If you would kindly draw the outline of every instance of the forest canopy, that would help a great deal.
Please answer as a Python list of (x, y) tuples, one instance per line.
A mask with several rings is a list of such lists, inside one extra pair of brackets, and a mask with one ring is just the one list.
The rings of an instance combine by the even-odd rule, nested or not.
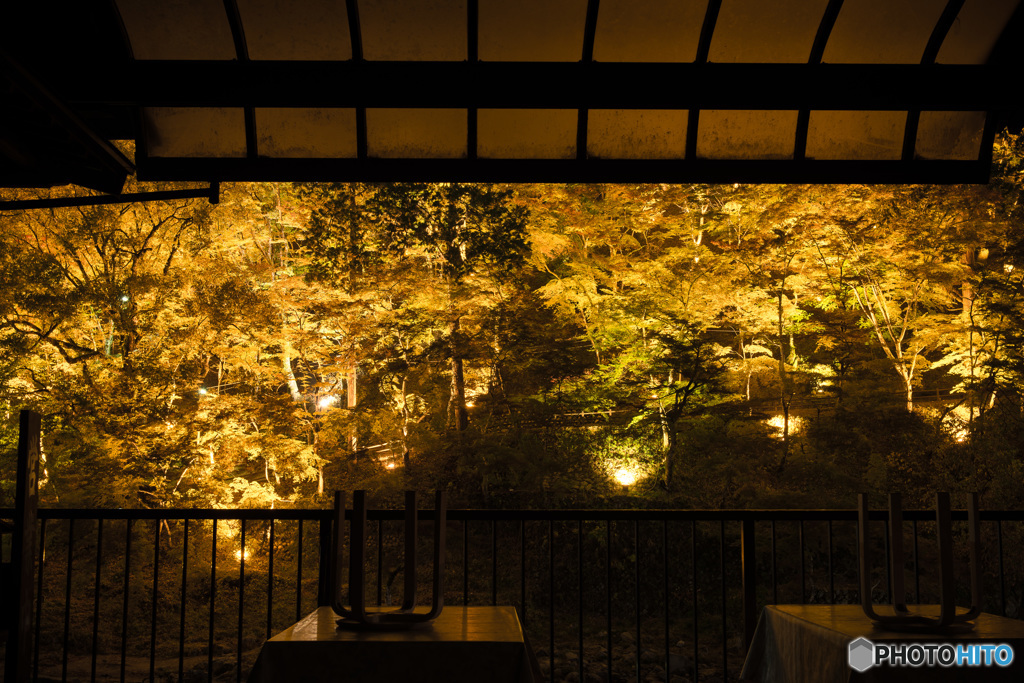
[(30, 407), (44, 415), (44, 505), (132, 507), (321, 506), (332, 489), (370, 488), (386, 499), (407, 488), (448, 487), (460, 505), (747, 507), (852, 505), (856, 490), (903, 491), (914, 503), (933, 490), (982, 490), (988, 506), (1015, 507), (1023, 503), (1024, 365), (1024, 139), (1004, 134), (997, 142), (993, 181), (984, 186), (788, 185), (699, 185), (236, 184), (225, 186), (219, 206), (196, 200), (0, 213), (0, 384), (3, 505), (10, 505), (17, 410)]

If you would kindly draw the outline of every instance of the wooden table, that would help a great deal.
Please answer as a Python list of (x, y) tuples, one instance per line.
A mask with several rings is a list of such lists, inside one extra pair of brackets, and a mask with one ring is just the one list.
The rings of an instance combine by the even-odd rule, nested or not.
[[(1024, 621), (985, 614), (979, 616), (974, 630), (950, 635), (895, 632), (876, 628), (859, 605), (773, 605), (764, 608), (741, 674), (741, 680), (768, 683), (846, 683), (850, 681), (926, 681), (930, 682), (961, 681), (1024, 681)], [(957, 644), (985, 643), (1010, 645), (1014, 651), (1014, 662), (1008, 667), (910, 667), (874, 666), (859, 674), (848, 665), (848, 643), (863, 636), (876, 644), (946, 643)], [(928, 606), (910, 606), (912, 611), (938, 615), (938, 605)]]
[(530, 683), (541, 680), (537, 664), (513, 607), (457, 607), (446, 607), (436, 621), (417, 628), (400, 631), (363, 631), (336, 627), (336, 616), (330, 607), (321, 607), (265, 643), (248, 680), (252, 683), (294, 683), (321, 681), (411, 682), (480, 683)]

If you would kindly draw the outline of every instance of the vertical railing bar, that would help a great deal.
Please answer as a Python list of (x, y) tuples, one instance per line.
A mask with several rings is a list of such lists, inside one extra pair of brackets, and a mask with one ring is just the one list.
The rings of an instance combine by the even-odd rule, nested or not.
[(664, 608), (664, 636), (665, 658), (665, 682), (669, 683), (671, 663), (670, 652), (670, 583), (669, 544), (668, 519), (664, 519), (662, 525), (663, 546)]
[(779, 604), (778, 597), (777, 564), (776, 539), (776, 522), (773, 518), (770, 523), (771, 533), (771, 568), (772, 584), (773, 604)]
[(549, 552), (548, 563), (548, 575), (549, 583), (548, 587), (549, 609), (549, 678), (553, 678), (555, 673), (554, 664), (555, 636), (555, 615), (554, 604), (555, 600), (554, 589), (554, 544), (553, 519), (549, 517), (548, 522), (548, 548)]
[(694, 661), (693, 680), (696, 683), (699, 679), (699, 662), (698, 639), (698, 592), (697, 559), (696, 520), (691, 520), (691, 535), (692, 581), (693, 627), (693, 663)]
[(612, 651), (613, 647), (612, 636), (612, 589), (611, 585), (612, 579), (612, 532), (611, 528), (612, 522), (610, 518), (606, 523), (606, 602), (607, 634), (607, 680), (612, 681), (613, 656)]
[(98, 629), (99, 621), (102, 564), (102, 553), (103, 533), (104, 519), (98, 518), (97, 524), (96, 559), (94, 593), (92, 646), (90, 670), (90, 681), (95, 682), (97, 671)]
[(208, 682), (212, 683), (213, 679), (214, 635), (215, 615), (216, 593), (216, 568), (217, 560), (218, 520), (213, 518), (212, 526), (211, 564), (210, 579), (210, 601), (209, 620), (208, 643)]
[(267, 603), (266, 639), (270, 638), (272, 634), (273, 608), (274, 572), (275, 519), (271, 519), (269, 523), (268, 536), (269, 545), (268, 560), (268, 580)]
[(463, 520), (463, 605), (468, 605), (468, 548), (469, 544), (468, 540), (469, 536), (469, 519)]
[(912, 520), (913, 540), (914, 565), (915, 591), (915, 601), (919, 604), (921, 603), (920, 590), (919, 554), (918, 541), (918, 532), (917, 519)]
[(806, 596), (805, 554), (804, 533), (804, 523), (802, 519), (799, 522), (798, 535), (799, 557), (800, 581), (800, 604), (805, 604)]
[(521, 604), (522, 620), (524, 628), (527, 622), (526, 587), (526, 562), (525, 539), (525, 520), (521, 519), (520, 522), (520, 570)]
[[(98, 661), (98, 635), (104, 554), (103, 542), (105, 519), (97, 518), (92, 637), (91, 680), (96, 680)], [(121, 679), (125, 681), (134, 520), (126, 520), (121, 643)], [(62, 655), (62, 678), (67, 680), (70, 654), (70, 601), (73, 579), (76, 520), (69, 517), (65, 589), (68, 599), (64, 607), (64, 637)], [(671, 593), (670, 536), (668, 519), (662, 525), (665, 609), (664, 633), (666, 677), (670, 677), (669, 669), (671, 650), (671, 614), (669, 602)], [(150, 674), (155, 674), (161, 521), (155, 520), (156, 529), (153, 551), (153, 575), (151, 613)], [(577, 614), (579, 666), (583, 674), (584, 607), (585, 603), (583, 520), (577, 523), (578, 597), (579, 610)], [(183, 520), (183, 543), (181, 577), (181, 608), (179, 628), (179, 678), (184, 672), (184, 629), (188, 599), (188, 555), (189, 521)], [(637, 677), (642, 679), (641, 638), (642, 598), (641, 594), (640, 523), (634, 519), (635, 601), (637, 645)], [(720, 524), (720, 566), (723, 643), (723, 674), (727, 677), (728, 658), (727, 615), (728, 599), (726, 569), (725, 519)], [(554, 519), (548, 518), (549, 617), (550, 671), (554, 671), (555, 623), (554, 588)], [(614, 593), (612, 587), (612, 523), (610, 519), (606, 524), (607, 549), (606, 592), (608, 631), (608, 673), (611, 678), (613, 662), (612, 626)], [(241, 544), (237, 658), (236, 674), (241, 680), (242, 640), (244, 628), (244, 603), (246, 520), (241, 520)], [(46, 520), (40, 520), (40, 545), (35, 629), (37, 634), (35, 676), (37, 680), (43, 596)], [(694, 618), (693, 622), (695, 675), (700, 671), (696, 664), (698, 629), (697, 608), (698, 588), (697, 523), (691, 520), (692, 577)], [(827, 537), (829, 584), (829, 604), (836, 604), (835, 520), (827, 519)], [(270, 519), (270, 535), (266, 632), (269, 638), (273, 628), (273, 603), (275, 523)], [(210, 644), (214, 637), (217, 551), (217, 520), (213, 520), (212, 553), (210, 575)], [(1000, 581), (1000, 598), (1003, 614), (1007, 612), (1007, 602), (1002, 520), (994, 520), (996, 524)], [(521, 608), (526, 622), (527, 586), (525, 520), (520, 520)], [(778, 603), (777, 533), (775, 520), (770, 520), (773, 603)], [(799, 520), (799, 539), (801, 603), (806, 601), (806, 542), (804, 536), (804, 520)], [(466, 519), (463, 530), (463, 600), (468, 605), (469, 523)], [(918, 522), (911, 520), (914, 543), (915, 598), (920, 602), (920, 559)], [(492, 604), (497, 604), (497, 522), (491, 520), (492, 564)], [(300, 518), (296, 595), (296, 614), (301, 618), (303, 522)], [(383, 572), (382, 565), (383, 520), (378, 520), (378, 603), (383, 604)], [(891, 582), (891, 550), (886, 532), (887, 582)], [(208, 655), (211, 667), (207, 674), (212, 676), (212, 648)]]
[(120, 681), (124, 683), (126, 672), (127, 638), (127, 632), (129, 613), (130, 567), (131, 554), (132, 528), (133, 520), (127, 519), (126, 524), (125, 555), (123, 589), (122, 622), (120, 665)]
[(1004, 566), (1003, 543), (1002, 520), (997, 520), (997, 542), (998, 560), (1000, 580), (1001, 604), (1002, 609), (1001, 616), (1006, 616), (1007, 611), (1006, 588)]
[(639, 520), (634, 520), (634, 559), (635, 602), (636, 640), (636, 683), (641, 683), (641, 673), (642, 669), (641, 662), (641, 606), (640, 602), (641, 584), (639, 529)]
[(890, 531), (890, 520), (887, 518), (884, 523), (885, 529), (884, 537), (886, 582), (887, 598), (891, 601), (893, 596), (892, 579), (893, 578), (891, 562)]
[[(382, 588), (383, 578), (383, 518), (377, 519), (377, 606), (380, 607), (383, 605), (383, 592)], [(333, 585), (331, 590), (334, 590)]]
[(831, 519), (827, 521), (828, 541), (828, 560), (829, 582), (829, 604), (835, 604), (835, 588), (834, 579), (833, 556), (833, 523)]
[(740, 520), (740, 554), (742, 609), (743, 651), (747, 651), (752, 643), (758, 617), (757, 574), (757, 549), (756, 538), (757, 524), (754, 518)]
[[(317, 607), (331, 605), (333, 591), (330, 587), (330, 561), (332, 542), (331, 524), (329, 520), (319, 519), (318, 524), (318, 531), (319, 541), (318, 545), (317, 584)], [(365, 605), (365, 593), (361, 591), (364, 607)], [(365, 527), (362, 535), (365, 543)]]
[(246, 547), (246, 520), (242, 519), (240, 523), (239, 579), (238, 615), (237, 638), (236, 669), (236, 679), (238, 683), (242, 682), (242, 654), (244, 619), (244, 597), (245, 575)]
[(46, 524), (46, 519), (40, 519), (40, 531), (38, 560), (39, 566), (37, 578), (36, 601), (36, 611), (34, 651), (33, 682), (38, 683), (41, 634), (43, 595), (44, 561), (45, 560)]
[(295, 621), (299, 621), (302, 616), (301, 610), (302, 582), (303, 537), (303, 524), (304, 520), (300, 518), (298, 522), (298, 541), (296, 583), (296, 602)]
[(725, 536), (725, 521), (723, 518), (720, 522), (720, 574), (721, 604), (722, 649), (723, 657), (723, 680), (728, 680), (728, 649), (727, 626), (727, 610), (726, 577)]
[(497, 553), (496, 530), (496, 520), (491, 520), (491, 549), (492, 571), (492, 579), (491, 583), (492, 589), (492, 606), (497, 605)]
[(62, 681), (67, 681), (68, 655), (68, 643), (70, 635), (70, 610), (72, 586), (72, 573), (74, 542), (74, 528), (75, 518), (68, 518), (68, 540), (66, 570), (65, 603), (63, 636), (62, 651)]
[(582, 519), (577, 522), (577, 534), (578, 598), (578, 607), (577, 622), (578, 634), (577, 653), (578, 677), (580, 681), (584, 680), (583, 656), (584, 636), (584, 586), (583, 573), (584, 569), (583, 536), (583, 523)]
[(155, 681), (156, 641), (157, 619), (158, 586), (159, 576), (159, 540), (160, 536), (161, 520), (157, 519), (155, 522), (155, 536), (153, 562), (153, 582), (151, 596), (152, 600), (151, 609), (151, 632), (150, 661), (150, 670), (149, 681)]
[(189, 518), (182, 519), (183, 525), (181, 589), (181, 600), (179, 627), (179, 656), (178, 677), (179, 681), (184, 680), (184, 651), (186, 612), (188, 603), (187, 582), (188, 571), (189, 529)]

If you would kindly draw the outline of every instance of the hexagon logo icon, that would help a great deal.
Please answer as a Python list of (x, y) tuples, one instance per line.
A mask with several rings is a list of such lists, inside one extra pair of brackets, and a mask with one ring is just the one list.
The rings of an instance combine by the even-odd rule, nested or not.
[(863, 672), (873, 666), (874, 662), (874, 647), (873, 643), (865, 638), (861, 637), (850, 642), (848, 650), (848, 662), (850, 667), (857, 672)]

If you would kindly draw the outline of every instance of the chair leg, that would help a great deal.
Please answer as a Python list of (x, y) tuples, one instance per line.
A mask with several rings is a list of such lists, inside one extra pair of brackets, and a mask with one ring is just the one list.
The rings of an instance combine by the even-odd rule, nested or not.
[(332, 607), (341, 618), (337, 624), (344, 627), (401, 628), (431, 621), (439, 616), (444, 607), (444, 589), (447, 501), (445, 492), (437, 491), (435, 503), (433, 596), (430, 610), (425, 613), (415, 613), (416, 593), (416, 555), (418, 519), (417, 497), (415, 492), (407, 492), (405, 522), (405, 589), (401, 608), (393, 611), (366, 611), (364, 572), (367, 516), (365, 491), (355, 491), (353, 495), (353, 507), (350, 523), (349, 577), (348, 606), (344, 604), (340, 581), (345, 514), (342, 493), (336, 493), (333, 521), (335, 525), (331, 554), (333, 565), (331, 572), (333, 593)]
[(956, 617), (955, 594), (955, 587), (953, 571), (952, 523), (951, 518), (950, 496), (948, 492), (941, 492), (936, 494), (936, 514), (939, 557), (940, 609), (939, 626), (947, 626), (953, 623)]
[(332, 601), (332, 609), (340, 616), (347, 619), (352, 618), (352, 614), (345, 604), (345, 598), (342, 586), (342, 570), (344, 559), (345, 505), (345, 494), (341, 491), (335, 491), (332, 521), (333, 526), (330, 581)]
[(434, 543), (434, 558), (433, 592), (432, 607), (426, 618), (429, 620), (434, 619), (443, 611), (444, 601), (445, 554), (446, 542), (446, 492), (437, 490), (435, 500)]
[(417, 571), (416, 562), (418, 535), (418, 508), (417, 493), (413, 491), (407, 491), (405, 501), (406, 508), (405, 513), (405, 529), (404, 578), (404, 594), (402, 606), (402, 611), (410, 612), (414, 610), (416, 603), (416, 595)]
[(910, 611), (906, 605), (904, 574), (905, 561), (903, 538), (903, 523), (901, 494), (892, 492), (889, 496), (889, 526), (891, 557), (892, 601), (894, 612), (906, 614)]
[(359, 621), (365, 621), (367, 616), (366, 611), (364, 578), (366, 531), (366, 490), (356, 490), (353, 496), (353, 510), (350, 533), (350, 547), (349, 603), (353, 618)]

